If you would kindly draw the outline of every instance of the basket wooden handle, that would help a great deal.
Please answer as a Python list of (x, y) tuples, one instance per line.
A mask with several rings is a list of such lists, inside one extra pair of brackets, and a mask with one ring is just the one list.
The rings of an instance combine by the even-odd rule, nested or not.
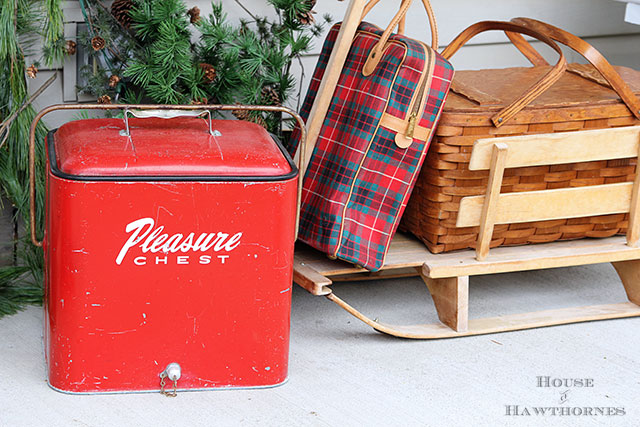
[[(413, 0), (404, 0), (401, 5), (399, 10), (383, 33), (379, 40), (371, 51), (363, 67), (363, 75), (366, 76), (372, 74), (381, 59), (388, 40), (396, 26), (404, 30), (404, 21), (407, 12)], [(428, 16), (431, 30), (431, 46), (433, 50), (438, 50), (438, 31), (434, 13), (429, 0), (422, 0), (423, 4)], [(362, 17), (363, 19), (371, 9), (380, 0), (371, 0), (365, 7)]]
[(566, 69), (567, 65), (565, 57), (561, 49), (551, 38), (546, 35), (528, 27), (514, 22), (490, 21), (483, 21), (472, 25), (459, 34), (444, 50), (441, 55), (448, 60), (464, 45), (472, 38), (477, 35), (486, 31), (499, 30), (512, 33), (525, 34), (537, 39), (549, 46), (559, 54), (559, 59), (555, 66), (537, 82), (507, 106), (496, 114), (491, 119), (495, 126), (499, 127), (503, 125), (531, 102), (543, 93), (558, 80)]
[[(514, 18), (512, 21), (546, 35), (557, 42), (567, 46), (582, 55), (604, 78), (627, 106), (635, 117), (640, 119), (640, 100), (627, 85), (619, 74), (600, 52), (587, 42), (576, 36), (566, 31), (546, 23), (529, 18)], [(548, 65), (540, 55), (524, 38), (521, 34), (508, 34), (509, 38), (518, 49), (535, 65)]]

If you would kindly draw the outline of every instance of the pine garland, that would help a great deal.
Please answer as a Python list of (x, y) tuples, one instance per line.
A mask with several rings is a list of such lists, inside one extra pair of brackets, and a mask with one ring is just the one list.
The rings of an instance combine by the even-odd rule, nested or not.
[[(37, 24), (47, 20), (38, 14), (39, 2), (35, 0), (0, 0), (0, 75), (7, 77), (0, 79), (0, 119), (6, 120), (22, 108), (11, 122), (7, 122), (6, 141), (0, 152), (0, 188), (2, 195), (12, 203), (18, 220), (27, 227), (29, 223), (28, 147), (29, 127), (36, 113), (30, 105), (24, 107), (28, 95), (26, 79), (25, 49), (29, 48), (35, 36), (43, 33)], [(42, 278), (43, 259), (42, 250), (24, 241), (19, 241), (17, 248), (17, 265), (0, 268), (0, 316), (14, 312), (27, 304), (40, 302), (42, 297)], [(36, 131), (36, 169), (42, 171), (44, 166), (44, 139), (47, 129), (41, 124)], [(36, 202), (39, 214), (36, 220), (38, 228), (42, 226), (44, 211), (44, 182), (42, 174), (37, 175), (38, 195)], [(61, 19), (61, 15), (56, 15), (54, 2), (47, 2), (48, 13)], [(59, 27), (50, 25), (45, 27), (53, 36)], [(45, 55), (46, 62), (54, 60)]]
[[(131, 0), (132, 6), (128, 13), (130, 28), (124, 25), (123, 7), (115, 8), (117, 17), (107, 11), (99, 1), (80, 0), (87, 5), (87, 18), (91, 31), (79, 42), (88, 45), (88, 38), (99, 36), (105, 41), (107, 47), (99, 52), (88, 49), (93, 58), (93, 63), (82, 70), (86, 84), (79, 89), (98, 98), (109, 95), (111, 99), (127, 103), (147, 102), (168, 104), (183, 103), (202, 103), (204, 99), (211, 103), (276, 105), (286, 103), (298, 87), (298, 96), (302, 89), (291, 72), (291, 64), (311, 49), (313, 38), (321, 34), (324, 25), (332, 20), (326, 15), (321, 23), (311, 23), (308, 19), (315, 1), (309, 0), (268, 0), (275, 10), (276, 20), (257, 16), (237, 0), (251, 19), (234, 26), (228, 22), (221, 2), (212, 3), (213, 12), (206, 18), (201, 16), (198, 8), (188, 8), (183, 0)], [(272, 132), (281, 133), (282, 119), (279, 114), (252, 112), (243, 115), (243, 119), (263, 124)], [(120, 77), (117, 85), (109, 85), (112, 75)], [(192, 43), (195, 31), (199, 32), (199, 41)], [(101, 57), (106, 50), (107, 61)]]
[(203, 88), (203, 71), (195, 60), (191, 47), (189, 26), (190, 22), (185, 4), (180, 0), (150, 0), (139, 3), (130, 13), (133, 22), (132, 27), (145, 46), (129, 64), (124, 73), (124, 77), (130, 77), (134, 83), (144, 88), (146, 94), (157, 103), (168, 104), (183, 104), (208, 95)]

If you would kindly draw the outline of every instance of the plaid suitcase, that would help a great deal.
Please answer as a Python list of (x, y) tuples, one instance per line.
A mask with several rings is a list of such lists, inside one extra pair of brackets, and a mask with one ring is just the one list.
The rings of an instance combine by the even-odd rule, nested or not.
[[(304, 178), (299, 235), (300, 240), (327, 254), (375, 271), (383, 266), (388, 247), (395, 232), (423, 162), (453, 76), (452, 66), (432, 48), (421, 42), (390, 32), (403, 17), (411, 1), (406, 1), (385, 32), (374, 25), (362, 21), (353, 41)], [(324, 74), (341, 25), (337, 23), (330, 31), (324, 45), (301, 112), (302, 117), (307, 120)], [(293, 155), (296, 151), (300, 134), (296, 129), (292, 136), (289, 149)], [(427, 1), (423, 0), (431, 18), (433, 14)], [(435, 24), (432, 18), (432, 35), (435, 35)]]

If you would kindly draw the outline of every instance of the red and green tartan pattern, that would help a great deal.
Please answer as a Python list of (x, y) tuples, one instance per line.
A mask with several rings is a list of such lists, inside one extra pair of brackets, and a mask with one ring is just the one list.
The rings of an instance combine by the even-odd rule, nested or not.
[[(315, 248), (328, 254), (377, 272), (383, 265), (388, 247), (395, 232), (424, 159), (430, 142), (415, 140), (408, 149), (400, 149), (395, 143), (396, 132), (379, 125), (384, 112), (405, 120), (427, 61), (434, 55), (435, 64), (425, 108), (418, 125), (430, 129), (435, 127), (446, 98), (453, 75), (453, 68), (444, 58), (417, 41), (398, 35), (393, 35), (375, 72), (366, 78), (362, 74), (362, 69), (371, 50), (379, 40), (382, 30), (373, 25), (362, 22), (356, 34), (311, 158), (303, 183), (299, 239)], [(340, 24), (336, 24), (331, 30), (324, 45), (300, 114), (307, 120), (337, 36)], [(299, 143), (299, 130), (294, 130), (289, 148), (293, 155)]]

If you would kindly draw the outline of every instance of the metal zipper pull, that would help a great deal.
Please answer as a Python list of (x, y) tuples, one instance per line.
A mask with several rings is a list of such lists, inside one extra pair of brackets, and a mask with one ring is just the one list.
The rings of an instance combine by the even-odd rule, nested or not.
[(409, 118), (407, 130), (405, 134), (406, 137), (412, 140), (413, 140), (414, 133), (417, 120), (417, 112), (412, 112)]
[(402, 149), (408, 148), (413, 142), (413, 137), (417, 120), (417, 112), (412, 112), (409, 116), (408, 122), (407, 129), (404, 135), (400, 132), (397, 133), (395, 139), (396, 146)]

